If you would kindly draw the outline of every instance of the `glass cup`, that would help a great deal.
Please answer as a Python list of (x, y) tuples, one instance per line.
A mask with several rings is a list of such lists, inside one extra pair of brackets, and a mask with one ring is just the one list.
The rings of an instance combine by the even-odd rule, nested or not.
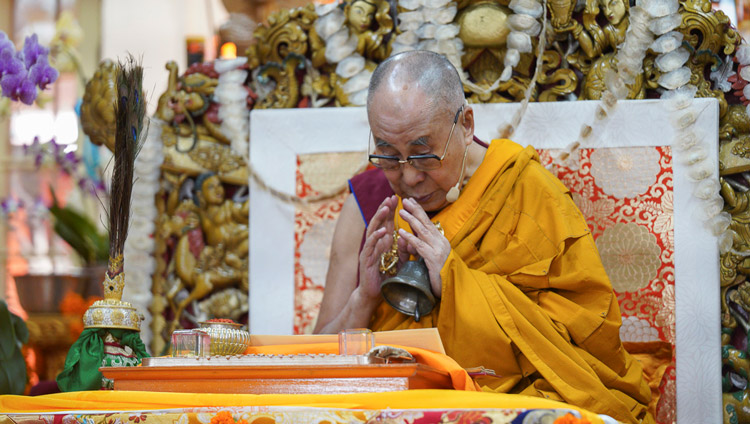
[(358, 328), (354, 329), (347, 329), (343, 330), (338, 333), (339, 347), (339, 355), (366, 355), (375, 345), (375, 337), (373, 332), (366, 328)]
[(186, 330), (177, 330), (172, 333), (172, 357), (199, 357), (208, 356), (210, 352), (210, 335), (204, 331), (197, 329), (190, 329)]

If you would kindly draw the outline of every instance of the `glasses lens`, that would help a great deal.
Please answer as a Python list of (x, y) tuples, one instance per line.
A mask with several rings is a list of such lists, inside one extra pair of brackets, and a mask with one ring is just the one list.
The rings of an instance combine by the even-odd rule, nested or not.
[(432, 157), (418, 158), (414, 158), (409, 161), (410, 165), (419, 170), (427, 171), (436, 169), (440, 168), (441, 164), (441, 160), (436, 156), (430, 156)]
[(382, 169), (387, 170), (391, 170), (399, 168), (400, 165), (398, 159), (392, 158), (388, 158), (376, 157), (370, 156), (369, 161), (375, 166)]

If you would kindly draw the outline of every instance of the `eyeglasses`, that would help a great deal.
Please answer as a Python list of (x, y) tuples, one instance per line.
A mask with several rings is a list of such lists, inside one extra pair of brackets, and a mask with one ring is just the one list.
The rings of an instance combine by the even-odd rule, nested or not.
[[(447, 153), (447, 149), (452, 137), (459, 115), (465, 107), (462, 105), (456, 112), (453, 122), (443, 154), (439, 157), (433, 154), (415, 155), (409, 156), (405, 159), (401, 159), (397, 156), (370, 154), (368, 155), (370, 163), (379, 168), (389, 171), (399, 169), (401, 165), (407, 163), (417, 170), (424, 171), (434, 170), (440, 168)], [(372, 138), (372, 133), (369, 134)]]

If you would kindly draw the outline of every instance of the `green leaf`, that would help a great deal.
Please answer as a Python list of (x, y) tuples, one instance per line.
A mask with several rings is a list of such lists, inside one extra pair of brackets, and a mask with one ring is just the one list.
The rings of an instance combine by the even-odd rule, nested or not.
[(9, 310), (5, 301), (0, 300), (0, 359), (3, 363), (10, 358), (17, 347), (17, 338), (15, 332), (15, 328), (12, 321), (12, 315)]
[(62, 239), (72, 247), (87, 264), (104, 263), (107, 261), (109, 254), (109, 245), (108, 236), (99, 232), (95, 224), (86, 216), (69, 207), (60, 207), (52, 187), (50, 187), (53, 203), (49, 210), (55, 219), (54, 230)]
[(26, 364), (20, 349), (16, 349), (11, 357), (6, 360), (3, 360), (3, 365), (0, 369), (0, 394), (8, 394), (23, 395), (27, 381)]
[(0, 368), (0, 394), (15, 394), (19, 395), (23, 394), (27, 380), (26, 369), (26, 365), (20, 349), (20, 345), (28, 340), (28, 331), (26, 326), (22, 319), (10, 312), (5, 301), (0, 300), (0, 362), (2, 365)]
[(27, 343), (29, 338), (29, 333), (28, 328), (24, 320), (15, 314), (11, 313), (11, 319), (15, 332), (16, 339), (22, 344)]

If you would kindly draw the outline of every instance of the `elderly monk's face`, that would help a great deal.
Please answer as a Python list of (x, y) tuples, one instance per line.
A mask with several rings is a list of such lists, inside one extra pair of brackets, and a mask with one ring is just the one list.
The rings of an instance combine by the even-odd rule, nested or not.
[[(413, 155), (433, 154), (439, 157), (443, 155), (456, 111), (441, 107), (429, 108), (428, 97), (418, 90), (405, 87), (399, 90), (389, 87), (377, 91), (368, 111), (368, 117), (375, 145), (371, 147), (375, 154), (398, 156), (401, 160)], [(464, 127), (465, 119), (473, 119), (473, 114), (461, 112), (440, 168), (423, 172), (407, 164), (403, 164), (397, 170), (384, 170), (385, 175), (395, 193), (403, 198), (412, 198), (418, 202), (425, 211), (438, 211), (449, 204), (445, 198), (448, 191), (458, 182), (464, 151), (472, 141), (473, 133)], [(467, 104), (464, 109), (471, 109)], [(466, 128), (474, 128), (470, 125)]]

